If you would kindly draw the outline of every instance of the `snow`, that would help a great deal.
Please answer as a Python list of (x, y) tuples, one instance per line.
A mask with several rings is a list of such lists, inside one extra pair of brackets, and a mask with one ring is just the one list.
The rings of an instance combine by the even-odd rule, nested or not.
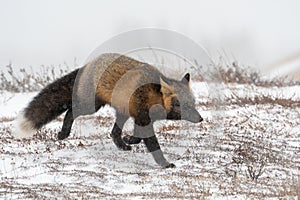
[[(201, 82), (192, 83), (192, 89), (195, 95), (199, 111), (205, 120), (199, 124), (193, 124), (183, 121), (161, 121), (155, 123), (155, 131), (161, 145), (162, 150), (168, 160), (177, 166), (173, 169), (161, 169), (154, 161), (151, 155), (147, 151), (143, 143), (136, 145), (132, 145), (133, 150), (128, 152), (119, 151), (112, 142), (109, 135), (114, 122), (114, 110), (107, 106), (92, 116), (82, 116), (75, 120), (70, 137), (62, 141), (57, 141), (56, 136), (62, 125), (62, 116), (42, 128), (32, 139), (15, 139), (11, 137), (12, 124), (18, 112), (26, 106), (37, 93), (16, 93), (2, 92), (0, 98), (0, 131), (1, 135), (0, 146), (0, 199), (151, 199), (263, 199), (295, 199), (299, 198), (300, 176), (300, 108), (271, 104), (224, 105), (221, 115), (214, 115), (214, 108), (204, 104), (210, 101), (209, 92), (209, 85)], [(228, 98), (233, 93), (241, 98), (263, 94), (275, 98), (300, 100), (299, 86), (279, 88), (275, 87), (258, 87), (251, 85), (243, 85), (229, 84), (224, 86), (224, 93)], [(257, 174), (263, 162), (262, 174), (255, 180), (250, 177), (248, 169)], [(132, 119), (125, 124), (124, 134), (132, 134)]]
[(16, 117), (19, 112), (24, 108), (26, 107), (26, 106), (29, 102), (37, 93), (34, 92), (30, 93), (12, 93), (4, 91), (0, 91), (0, 102), (1, 108), (0, 117)]

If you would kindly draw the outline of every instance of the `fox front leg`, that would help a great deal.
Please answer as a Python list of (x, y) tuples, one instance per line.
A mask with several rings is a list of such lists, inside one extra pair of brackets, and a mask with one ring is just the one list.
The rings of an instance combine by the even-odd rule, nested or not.
[(133, 136), (129, 135), (125, 135), (123, 138), (123, 141), (128, 144), (139, 144), (142, 140), (139, 136), (138, 138), (139, 133), (137, 132), (138, 128), (135, 127), (139, 125), (134, 124), (134, 132)]
[(131, 150), (131, 146), (125, 144), (121, 136), (123, 127), (128, 118), (128, 117), (122, 115), (117, 113), (116, 121), (114, 125), (111, 134), (111, 138), (112, 136), (113, 141), (118, 148), (122, 150), (127, 151)]
[(165, 158), (162, 151), (161, 150), (156, 136), (154, 134), (154, 136), (147, 138), (145, 138), (143, 139), (146, 146), (148, 150), (152, 155), (157, 164), (164, 168), (173, 168), (176, 166), (172, 163), (169, 163)]
[(128, 144), (139, 144), (140, 143), (142, 139), (134, 136), (127, 135), (123, 137), (123, 141)]
[(137, 134), (134, 134), (139, 137), (137, 138), (143, 138), (143, 140), (147, 148), (147, 149), (152, 155), (157, 164), (164, 168), (173, 168), (176, 166), (172, 163), (169, 163), (165, 158), (162, 151), (161, 152), (160, 146), (158, 142), (157, 138), (154, 133), (153, 124), (153, 123), (148, 124), (150, 125), (144, 126), (135, 125), (135, 130), (133, 131)]

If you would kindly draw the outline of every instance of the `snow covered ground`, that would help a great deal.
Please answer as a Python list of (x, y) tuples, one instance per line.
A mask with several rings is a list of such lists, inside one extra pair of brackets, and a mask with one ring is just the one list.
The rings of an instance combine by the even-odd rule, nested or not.
[[(192, 85), (197, 101), (198, 109), (205, 120), (199, 124), (193, 124), (186, 122), (161, 121), (155, 124), (155, 130), (163, 151), (169, 161), (174, 162), (177, 168), (167, 169), (161, 169), (154, 161), (143, 144), (133, 145), (132, 152), (125, 152), (118, 150), (112, 142), (109, 135), (114, 121), (114, 111), (107, 106), (92, 116), (82, 116), (75, 121), (70, 138), (57, 142), (56, 135), (62, 124), (63, 115), (44, 127), (31, 139), (15, 140), (10, 134), (13, 121), (17, 114), (30, 100), (37, 93), (18, 93), (0, 92), (0, 199), (263, 199), (300, 199), (300, 86), (277, 88), (230, 84), (224, 86), (224, 93), (227, 98), (236, 98), (236, 101), (228, 102), (222, 106), (222, 115), (213, 115), (214, 111), (209, 102), (209, 93), (204, 83), (199, 82)], [(132, 121), (128, 120), (124, 134), (131, 134), (132, 128)], [(255, 96), (271, 97), (265, 102), (263, 98), (258, 101)], [(269, 99), (279, 100), (284, 103), (278, 104), (274, 103)], [(247, 104), (243, 104), (243, 99), (247, 99)]]

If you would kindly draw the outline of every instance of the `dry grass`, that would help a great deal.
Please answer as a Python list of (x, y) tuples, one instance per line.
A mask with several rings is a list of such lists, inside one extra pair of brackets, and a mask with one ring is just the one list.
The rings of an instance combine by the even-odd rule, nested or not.
[[(273, 97), (263, 94), (257, 96), (251, 97), (246, 96), (242, 97), (235, 95), (237, 94), (232, 93), (230, 97), (226, 97), (226, 99), (220, 103), (222, 103), (221, 107), (222, 106), (235, 106), (256, 105), (272, 105), (274, 106), (279, 105), (283, 107), (290, 108), (295, 108), (300, 107), (300, 99), (287, 99), (284, 97)], [(210, 101), (200, 102), (202, 101), (197, 102), (197, 106), (201, 107), (205, 107), (207, 108), (211, 107), (215, 105), (212, 101), (208, 100)]]
[(226, 105), (240, 105), (238, 106), (247, 105), (279, 105), (284, 107), (288, 107), (295, 108), (300, 106), (300, 99), (286, 99), (282, 97), (273, 97), (263, 94), (253, 97), (240, 97), (233, 93), (232, 93), (231, 97), (226, 99)]
[[(28, 92), (39, 91), (47, 85), (57, 79), (71, 71), (70, 67), (67, 65), (54, 67), (52, 66), (41, 66), (39, 71), (35, 71), (31, 68), (22, 68), (19, 70), (15, 70), (11, 64), (8, 64), (5, 69), (0, 72), (0, 90), (3, 90), (13, 92)], [(74, 69), (74, 67), (71, 68)]]
[[(197, 81), (204, 81), (207, 79), (204, 77), (210, 77), (210, 79), (227, 84), (229, 83), (244, 84), (259, 86), (264, 87), (281, 87), (299, 85), (300, 81), (295, 81), (288, 76), (279, 76), (275, 78), (262, 78), (261, 72), (257, 70), (252, 67), (240, 66), (237, 62), (233, 62), (229, 64), (221, 59), (220, 59), (219, 63), (216, 64), (207, 69), (209, 71), (204, 72), (193, 67), (194, 70), (197, 75), (196, 78), (194, 75), (193, 79)], [(196, 62), (196, 66), (201, 67)], [(200, 71), (205, 74), (199, 74)]]

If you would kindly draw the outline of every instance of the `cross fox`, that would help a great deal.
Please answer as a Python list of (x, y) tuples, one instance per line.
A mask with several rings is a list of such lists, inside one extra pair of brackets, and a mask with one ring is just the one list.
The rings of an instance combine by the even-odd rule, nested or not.
[[(18, 116), (14, 132), (13, 133), (15, 137), (27, 137), (31, 136), (44, 125), (48, 123), (67, 110), (65, 115), (61, 131), (58, 134), (58, 140), (66, 139), (70, 134), (72, 125), (75, 118), (81, 115), (93, 114), (102, 107), (107, 104), (116, 109), (116, 120), (112, 129), (111, 134), (112, 140), (119, 149), (124, 150), (131, 150), (130, 144), (138, 144), (143, 140), (148, 150), (160, 166), (166, 168), (176, 166), (168, 162), (164, 157), (153, 129), (153, 122), (160, 119), (181, 120), (181, 119), (196, 123), (200, 122), (203, 120), (199, 113), (195, 108), (195, 101), (192, 93), (190, 89), (190, 74), (188, 73), (180, 80), (176, 80), (165, 77), (159, 70), (150, 65), (126, 56), (114, 53), (107, 53), (99, 56), (84, 66), (68, 74), (48, 85), (40, 92)], [(122, 130), (125, 123), (131, 116), (134, 120), (134, 131), (132, 136), (127, 135), (122, 138)]]

